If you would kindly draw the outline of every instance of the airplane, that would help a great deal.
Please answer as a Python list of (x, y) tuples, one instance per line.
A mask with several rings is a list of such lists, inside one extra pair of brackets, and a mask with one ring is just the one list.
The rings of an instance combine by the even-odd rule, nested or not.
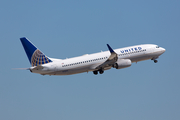
[(108, 43), (107, 46), (109, 51), (107, 51), (91, 54), (86, 54), (81, 56), (65, 59), (57, 59), (48, 57), (43, 53), (25, 37), (21, 37), (20, 40), (22, 44), (32, 67), (31, 67), (27, 69), (31, 71), (30, 72), (39, 74), (44, 75), (69, 75), (81, 73), (86, 72), (93, 72), (96, 76), (99, 72), (99, 74), (103, 74), (105, 70), (108, 70), (112, 68), (120, 69), (128, 67), (130, 67), (132, 63), (151, 59), (152, 60), (156, 63), (158, 63), (157, 58), (165, 52), (165, 49), (154, 44), (146, 44), (138, 45), (127, 47), (116, 49), (112, 49)]

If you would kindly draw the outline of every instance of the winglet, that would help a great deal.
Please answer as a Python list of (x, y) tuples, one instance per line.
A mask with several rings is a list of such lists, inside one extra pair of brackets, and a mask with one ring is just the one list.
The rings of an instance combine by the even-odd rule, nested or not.
[(111, 54), (110, 55), (108, 59), (103, 63), (97, 67), (96, 68), (96, 69), (100, 69), (104, 68), (108, 66), (114, 65), (114, 64), (118, 59), (118, 55), (109, 45), (108, 43), (107, 46)]
[(115, 53), (113, 49), (108, 45), (110, 44), (107, 44), (108, 48), (111, 53)]

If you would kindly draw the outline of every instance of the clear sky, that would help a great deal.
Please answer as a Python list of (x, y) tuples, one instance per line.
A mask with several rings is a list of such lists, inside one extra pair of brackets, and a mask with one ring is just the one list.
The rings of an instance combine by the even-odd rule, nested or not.
[[(25, 0), (0, 0), (0, 48), (1, 58), (0, 81), (0, 119), (3, 120), (95, 120), (180, 120), (180, 61), (179, 51), (180, 41), (180, 0), (151, 0), (147, 1), (141, 0), (88, 0), (90, 1), (70, 0), (63, 1), (57, 0), (33, 0), (29, 1)], [(166, 49), (166, 51), (158, 60), (157, 64), (150, 60), (137, 63), (133, 63), (131, 67), (119, 70), (113, 69), (107, 71), (102, 75), (95, 76), (92, 72), (66, 76), (44, 76), (37, 74), (33, 74), (26, 70), (13, 70), (10, 68), (22, 68), (31, 67), (19, 39), (21, 37), (26, 37), (30, 40), (44, 53), (48, 56), (62, 59), (108, 50), (106, 43), (110, 44), (113, 49), (117, 48), (146, 43), (156, 44)]]

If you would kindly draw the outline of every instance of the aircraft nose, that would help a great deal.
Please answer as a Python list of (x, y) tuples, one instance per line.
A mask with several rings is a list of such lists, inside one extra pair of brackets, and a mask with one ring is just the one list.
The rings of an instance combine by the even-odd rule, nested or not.
[(162, 53), (163, 53), (167, 50), (165, 48), (161, 48)]

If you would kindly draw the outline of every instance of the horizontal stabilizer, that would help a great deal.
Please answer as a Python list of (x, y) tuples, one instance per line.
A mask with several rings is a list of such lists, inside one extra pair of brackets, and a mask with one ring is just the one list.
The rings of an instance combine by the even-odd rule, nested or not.
[(33, 70), (39, 70), (45, 68), (42, 66), (37, 66), (33, 68), (30, 69)]
[(11, 68), (14, 70), (29, 70), (29, 68)]

